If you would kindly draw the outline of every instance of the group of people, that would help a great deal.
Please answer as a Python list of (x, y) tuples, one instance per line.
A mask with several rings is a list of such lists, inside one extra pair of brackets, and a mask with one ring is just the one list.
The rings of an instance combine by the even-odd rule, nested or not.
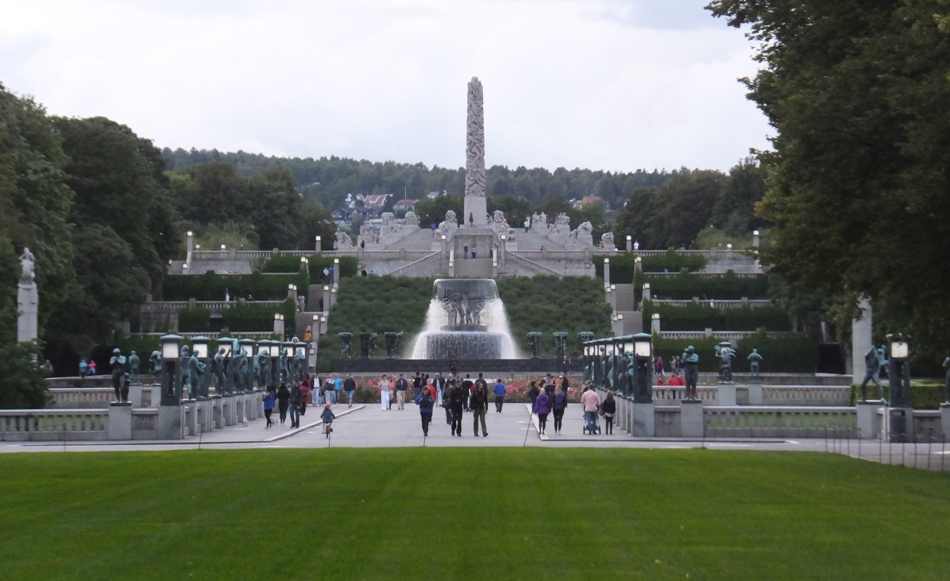
[(549, 373), (538, 381), (531, 381), (528, 393), (532, 408), (532, 412), (538, 416), (540, 433), (546, 435), (546, 429), (548, 416), (553, 413), (555, 434), (560, 434), (562, 428), (563, 416), (568, 404), (568, 394), (569, 380), (565, 374), (556, 379)]
[(311, 387), (307, 382), (300, 382), (294, 381), (289, 389), (286, 383), (282, 382), (275, 388), (273, 383), (268, 383), (265, 388), (263, 405), (266, 422), (265, 428), (271, 428), (277, 423), (272, 416), (274, 408), (278, 408), (280, 424), (285, 424), (289, 412), (291, 423), (291, 429), (300, 428), (300, 417), (305, 415), (307, 406), (310, 399)]

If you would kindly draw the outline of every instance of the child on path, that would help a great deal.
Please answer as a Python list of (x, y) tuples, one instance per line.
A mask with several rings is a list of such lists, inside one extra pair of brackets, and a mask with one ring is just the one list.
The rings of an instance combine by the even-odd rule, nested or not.
[(325, 408), (321, 416), (324, 426), (324, 432), (328, 439), (330, 434), (333, 430), (332, 427), (332, 423), (335, 418), (335, 414), (331, 411), (331, 404), (327, 403), (324, 407)]

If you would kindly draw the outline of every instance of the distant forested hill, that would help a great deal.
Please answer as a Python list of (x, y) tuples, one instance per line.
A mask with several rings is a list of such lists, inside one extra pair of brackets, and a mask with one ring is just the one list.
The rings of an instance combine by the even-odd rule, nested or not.
[[(433, 191), (459, 195), (464, 194), (464, 169), (389, 162), (374, 162), (335, 157), (309, 158), (283, 158), (243, 152), (220, 152), (216, 150), (190, 150), (165, 148), (162, 152), (168, 170), (180, 170), (191, 166), (215, 162), (231, 163), (245, 177), (272, 166), (285, 167), (292, 172), (299, 190), (306, 199), (317, 201), (329, 208), (337, 207), (347, 194), (392, 194), (390, 204), (403, 198), (418, 199)], [(613, 209), (620, 208), (637, 188), (660, 187), (674, 176), (688, 170), (655, 170), (651, 171), (641, 170), (631, 173), (615, 173), (585, 169), (558, 168), (552, 172), (542, 168), (529, 169), (522, 167), (513, 170), (497, 165), (487, 169), (487, 195), (499, 197), (508, 195), (525, 198), (532, 208), (556, 197), (568, 199), (599, 195)]]

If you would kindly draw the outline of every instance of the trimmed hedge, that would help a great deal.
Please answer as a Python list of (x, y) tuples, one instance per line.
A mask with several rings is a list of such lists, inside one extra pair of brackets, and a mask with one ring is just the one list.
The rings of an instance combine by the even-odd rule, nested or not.
[(643, 308), (645, 321), (652, 321), (652, 314), (659, 312), (661, 319), (661, 328), (670, 331), (701, 331), (707, 328), (717, 331), (752, 331), (764, 328), (769, 331), (788, 331), (792, 329), (792, 321), (786, 312), (777, 306), (728, 308), (721, 309), (713, 308), (703, 303), (692, 303), (686, 306), (657, 305), (651, 301), (646, 301)]
[[(749, 368), (747, 357), (755, 347), (763, 358), (760, 364), (760, 371), (764, 373), (776, 372), (795, 373), (815, 373), (818, 362), (818, 342), (812, 337), (767, 338), (764, 332), (739, 340), (737, 351), (738, 353), (733, 363), (733, 372), (747, 372)], [(717, 372), (719, 364), (714, 348), (721, 340), (713, 338), (693, 339), (665, 339), (654, 336), (654, 352), (662, 356), (668, 368), (673, 356), (682, 354), (688, 345), (693, 345), (700, 357), (699, 366), (702, 372)]]
[[(319, 257), (312, 256), (308, 258), (310, 278), (315, 284), (323, 283), (323, 270), (334, 266), (333, 259), (335, 258), (323, 256)], [(358, 258), (350, 256), (339, 257), (339, 264), (341, 283), (343, 278), (354, 277), (358, 275)]]
[[(705, 257), (701, 255), (687, 255), (679, 254), (672, 250), (668, 250), (665, 254), (644, 256), (641, 257), (641, 270), (645, 273), (679, 272), (683, 270), (691, 272), (697, 272), (703, 270), (706, 265)], [(610, 257), (611, 281), (615, 283), (628, 284), (633, 282), (636, 254), (630, 253), (620, 253)], [(593, 259), (597, 277), (603, 280), (603, 257), (599, 256)]]
[(203, 307), (193, 307), (179, 312), (178, 317), (178, 330), (181, 332), (208, 332), (210, 327), (211, 310)]
[(300, 292), (306, 293), (310, 278), (307, 269), (301, 269), (295, 274), (271, 274), (265, 275), (259, 272), (255, 272), (249, 275), (222, 275), (209, 271), (201, 275), (169, 275), (164, 277), (162, 287), (162, 299), (168, 301), (185, 301), (193, 298), (200, 301), (215, 301), (224, 300), (226, 293), (233, 299), (240, 297), (248, 298), (252, 297), (256, 300), (282, 300), (287, 297), (288, 285), (295, 284)]
[(222, 311), (223, 324), (232, 332), (263, 332), (272, 331), (274, 327), (274, 313), (283, 313), (285, 321), (285, 328), (294, 329), (294, 316), (297, 308), (289, 297), (279, 307), (250, 304), (236, 304)]
[(738, 300), (744, 297), (751, 299), (767, 299), (769, 287), (768, 279), (764, 274), (753, 277), (739, 277), (731, 270), (718, 277), (700, 278), (682, 270), (676, 277), (659, 277), (644, 275), (643, 280), (635, 286), (635, 298), (638, 303), (642, 297), (642, 282), (650, 283), (652, 299), (690, 300), (695, 297), (708, 299), (729, 300)]

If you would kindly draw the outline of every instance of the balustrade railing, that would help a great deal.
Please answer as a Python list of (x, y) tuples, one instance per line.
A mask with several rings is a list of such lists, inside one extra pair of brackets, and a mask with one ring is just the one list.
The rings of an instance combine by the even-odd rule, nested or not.
[(825, 437), (829, 430), (835, 430), (839, 434), (846, 433), (856, 438), (857, 434), (855, 407), (804, 407), (723, 406), (704, 408), (705, 437), (770, 438), (818, 438)]
[(108, 436), (108, 409), (63, 409), (59, 410), (46, 409), (42, 410), (0, 410), (0, 441), (52, 441), (68, 439), (73, 440), (106, 440)]

